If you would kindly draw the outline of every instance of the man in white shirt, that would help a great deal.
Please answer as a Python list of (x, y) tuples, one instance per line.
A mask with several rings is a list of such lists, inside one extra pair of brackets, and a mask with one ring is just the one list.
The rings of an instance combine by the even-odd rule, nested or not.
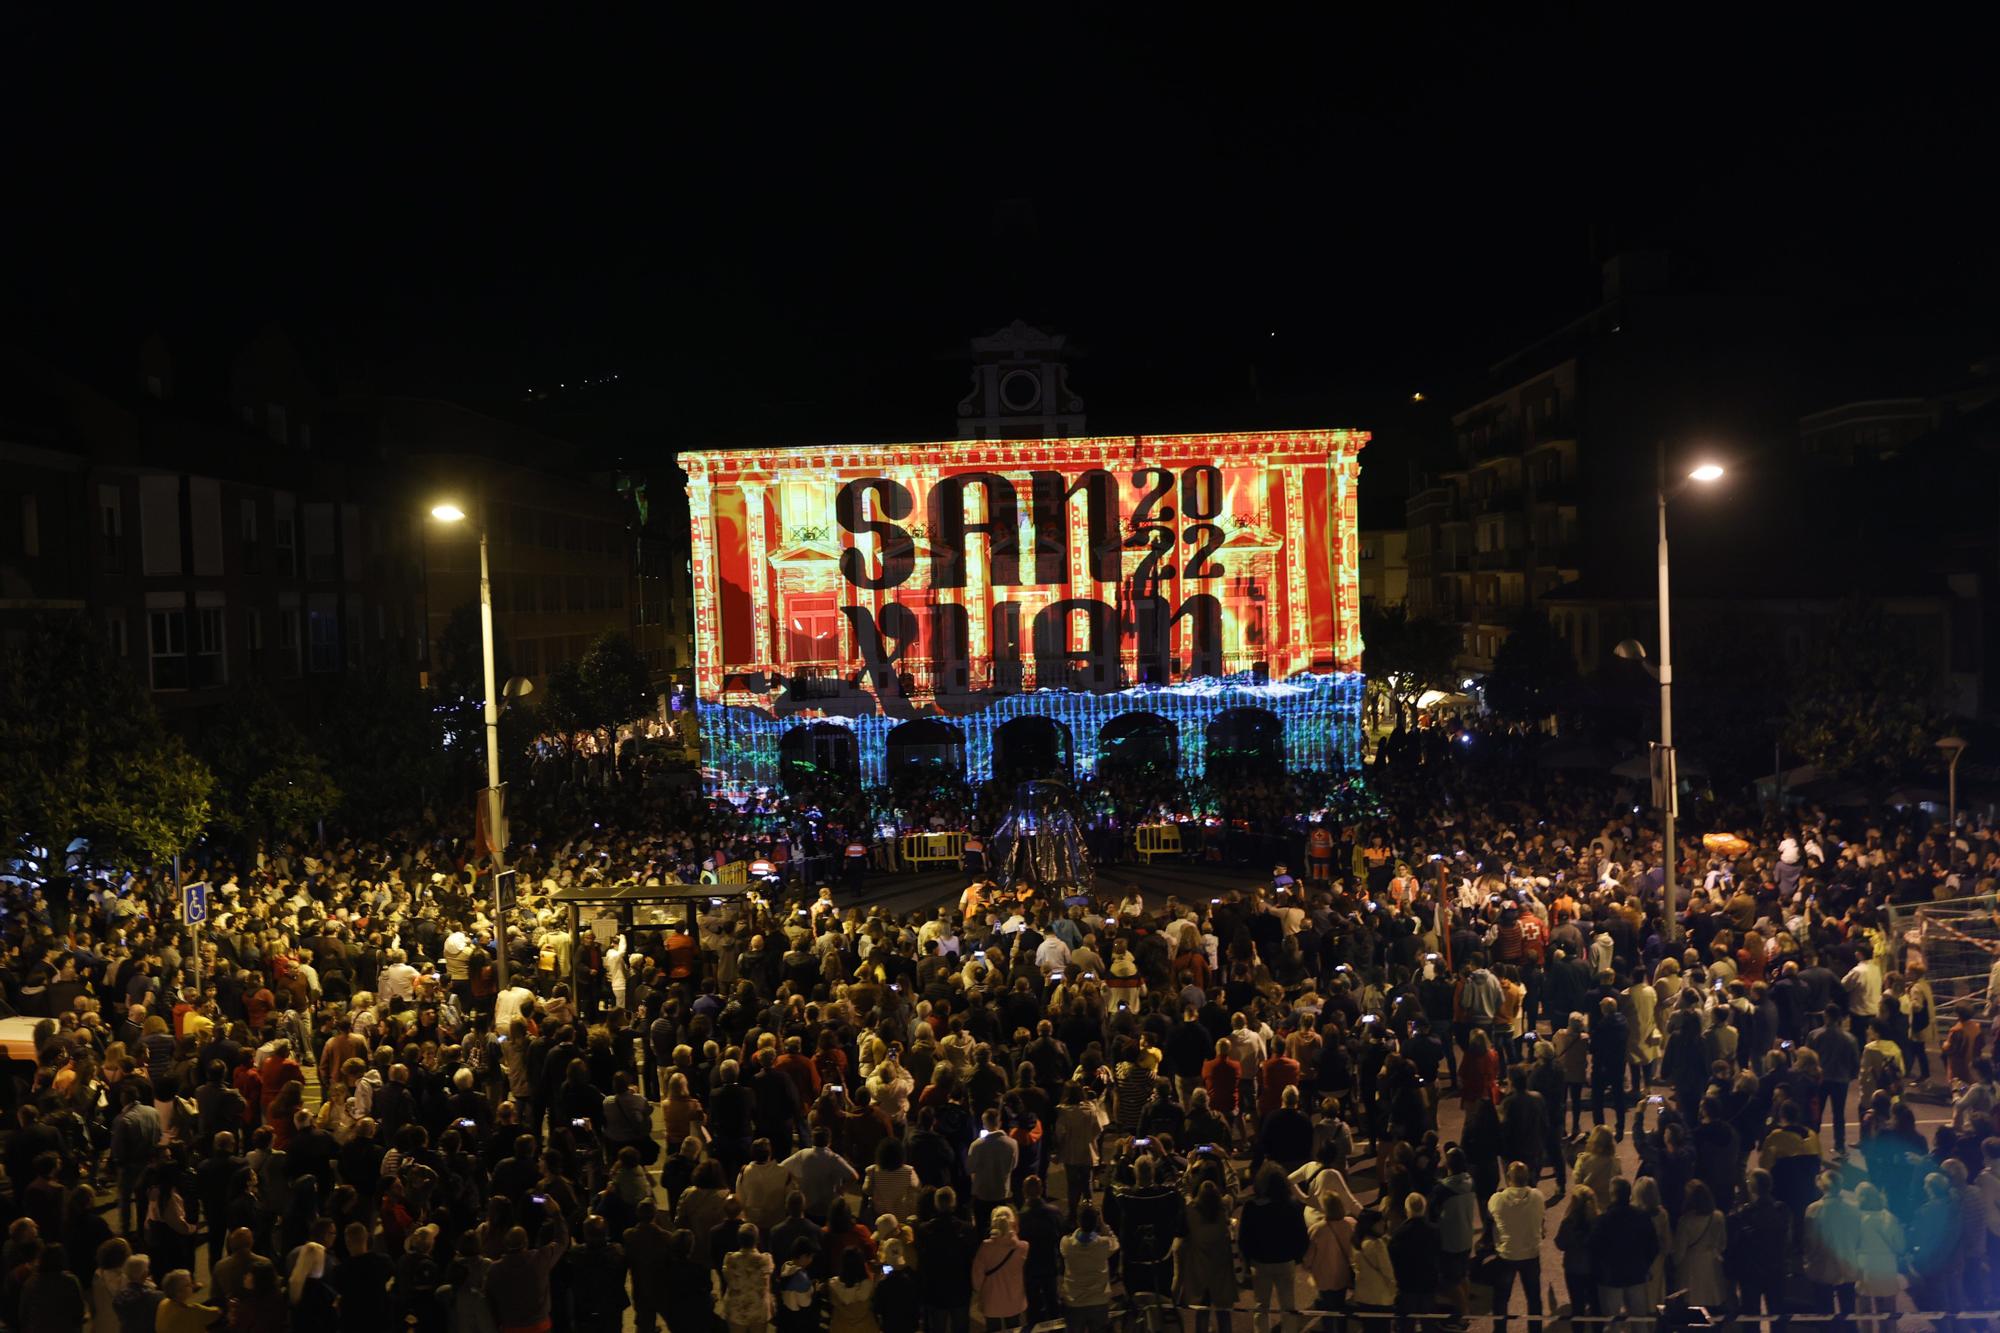
[(506, 1032), (515, 1018), (520, 1017), (535, 997), (533, 991), (516, 982), (496, 995), (495, 1024), (494, 1031)]
[(408, 963), (404, 952), (398, 949), (391, 951), (389, 964), (383, 968), (379, 979), (378, 994), (386, 1006), (398, 1000), (409, 1000), (414, 998), (417, 970)]
[(1050, 934), (1044, 936), (1036, 951), (1035, 960), (1037, 967), (1045, 974), (1052, 971), (1064, 970), (1067, 966), (1071, 952), (1069, 946), (1058, 936)]
[(1884, 980), (1881, 964), (1871, 956), (1860, 960), (1842, 979), (1842, 985), (1848, 999), (1848, 1006), (1857, 1042), (1865, 1045), (1869, 1039), (1868, 1024), (1880, 1014)]
[(807, 1215), (821, 1220), (829, 1214), (832, 1201), (860, 1178), (854, 1167), (830, 1147), (830, 1131), (823, 1127), (814, 1129), (812, 1147), (793, 1152), (782, 1164), (805, 1197)]
[(615, 1007), (622, 1011), (626, 1006), (628, 979), (627, 954), (627, 941), (622, 933), (616, 936), (602, 956), (606, 979), (613, 992)]
[(1539, 1258), (1544, 1230), (1545, 1198), (1531, 1183), (1529, 1168), (1522, 1162), (1512, 1162), (1507, 1171), (1508, 1185), (1488, 1199), (1497, 1249), (1492, 1286), (1495, 1322), (1504, 1325), (1515, 1277), (1519, 1275), (1524, 1289), (1528, 1316), (1533, 1319), (1542, 1314), (1542, 1301)]
[(935, 918), (922, 924), (918, 931), (917, 944), (919, 957), (926, 955), (932, 942), (944, 937), (952, 935), (949, 909), (940, 907)]

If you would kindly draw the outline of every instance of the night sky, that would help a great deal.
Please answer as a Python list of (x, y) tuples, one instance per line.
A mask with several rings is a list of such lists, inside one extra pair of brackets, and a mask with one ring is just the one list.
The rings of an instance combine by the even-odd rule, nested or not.
[(1953, 67), (1973, 38), (1753, 31), (1675, 10), (1673, 29), (1610, 32), (1572, 21), (1433, 11), (1360, 21), (1161, 27), (1157, 11), (967, 7), (944, 22), (766, 9), (761, 25), (699, 28), (675, 22), (533, 26), (474, 13), (409, 29), (405, 12), (344, 9), (322, 27), (156, 16), (5, 15), (10, 335), (115, 360), (145, 331), (225, 347), (275, 319), (294, 335), (329, 390), (364, 385), (518, 406), (531, 388), (572, 385), (557, 402), (524, 405), (554, 421), (611, 422), (625, 452), (707, 443), (948, 437), (965, 383), (964, 340), (1019, 317), (1069, 333), (1083, 354), (1071, 378), (1100, 431), (1355, 424), (1381, 430), (1377, 477), (1427, 447), (1404, 408), (1414, 390), (1450, 404), (1492, 359), (1589, 307), (1601, 259), (1620, 247), (1665, 247), (1685, 282), (1769, 306), (1801, 402), (1885, 392), (1997, 348), (1995, 234), (1982, 207), (1995, 135), (1984, 75)]

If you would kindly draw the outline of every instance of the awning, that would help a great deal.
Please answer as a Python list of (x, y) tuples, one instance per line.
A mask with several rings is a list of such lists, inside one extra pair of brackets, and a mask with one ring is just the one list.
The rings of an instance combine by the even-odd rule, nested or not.
[(1461, 692), (1450, 692), (1434, 690), (1427, 690), (1418, 697), (1416, 704), (1418, 710), (1427, 710), (1447, 702), (1462, 701), (1468, 704), (1476, 704), (1476, 700), (1471, 696)]

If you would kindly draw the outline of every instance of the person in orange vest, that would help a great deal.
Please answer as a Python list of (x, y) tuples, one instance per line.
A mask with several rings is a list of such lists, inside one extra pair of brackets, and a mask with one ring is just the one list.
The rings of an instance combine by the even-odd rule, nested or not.
[(1308, 837), (1308, 858), (1309, 878), (1324, 881), (1332, 879), (1335, 842), (1332, 833), (1322, 822), (1313, 826)]
[(861, 891), (866, 874), (870, 852), (868, 844), (859, 834), (851, 835), (845, 847), (843, 859), (845, 868), (846, 886), (850, 892), (857, 893)]

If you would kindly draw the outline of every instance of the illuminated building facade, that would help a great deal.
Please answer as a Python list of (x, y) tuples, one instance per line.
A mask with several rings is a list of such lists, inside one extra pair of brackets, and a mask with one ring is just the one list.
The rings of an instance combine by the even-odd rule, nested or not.
[(783, 750), (808, 735), (846, 734), (858, 777), (879, 784), (894, 769), (899, 730), (910, 726), (955, 750), (973, 782), (990, 777), (1007, 726), (1035, 718), (1060, 727), (1073, 773), (1095, 772), (1102, 733), (1125, 714), (1148, 714), (1173, 727), (1175, 760), (1186, 775), (1202, 772), (1207, 728), (1231, 710), (1262, 710), (1282, 733), (1284, 761), (1298, 767), (1339, 768), (1355, 760), (1360, 704), (1356, 492), (1363, 432), (1337, 430), (1206, 435), (995, 440), (686, 453), (695, 599), (696, 693), (701, 702), (705, 776), (711, 791), (741, 791), (778, 782)]

